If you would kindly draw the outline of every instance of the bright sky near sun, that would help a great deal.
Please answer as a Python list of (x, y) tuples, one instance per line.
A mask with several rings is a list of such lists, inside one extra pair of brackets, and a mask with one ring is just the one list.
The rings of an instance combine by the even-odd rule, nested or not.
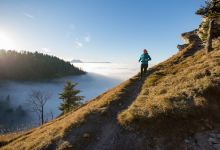
[(181, 43), (180, 34), (197, 28), (202, 18), (196, 15), (194, 11), (204, 4), (204, 0), (0, 0), (0, 48), (20, 50), (37, 51), (50, 54), (55, 55), (66, 60), (77, 59), (88, 61), (101, 61), (124, 62), (137, 62), (139, 56), (144, 48), (148, 49), (154, 63), (159, 62), (169, 57), (177, 52), (176, 45)]

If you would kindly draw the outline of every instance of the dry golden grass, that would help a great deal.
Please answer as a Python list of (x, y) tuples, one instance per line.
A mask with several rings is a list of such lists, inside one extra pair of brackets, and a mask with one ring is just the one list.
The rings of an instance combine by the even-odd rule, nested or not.
[(12, 141), (1, 149), (6, 150), (17, 149), (21, 150), (25, 149), (26, 150), (34, 150), (41, 149), (49, 145), (55, 141), (63, 137), (68, 130), (78, 126), (84, 122), (85, 122), (87, 117), (92, 114), (100, 111), (104, 108), (106, 107), (113, 102), (119, 100), (120, 96), (133, 81), (129, 80), (110, 90), (104, 93), (93, 100), (85, 104), (76, 110), (67, 114), (64, 115), (52, 121), (32, 130), (31, 131), (26, 133)]
[(168, 120), (172, 118), (180, 120), (194, 119), (196, 118), (201, 119), (206, 117), (206, 114), (210, 116), (217, 117), (220, 112), (220, 98), (219, 100), (220, 92), (220, 49), (216, 49), (208, 55), (205, 54), (205, 50), (202, 49), (195, 53), (193, 45), (190, 45), (184, 50), (175, 55), (166, 61), (151, 69), (157, 70), (149, 75), (146, 79), (141, 92), (139, 95), (130, 107), (122, 112), (118, 116), (118, 120), (122, 125), (126, 127), (133, 126), (141, 128), (145, 128), (153, 125), (151, 124), (159, 120)]
[[(126, 127), (133, 125), (142, 127), (142, 124), (146, 125), (163, 120), (168, 120), (174, 118), (176, 118), (189, 121), (186, 118), (203, 118), (205, 113), (214, 117), (220, 113), (220, 99), (219, 101), (220, 93), (220, 50), (217, 49), (208, 55), (202, 50), (196, 52), (199, 48), (192, 44), (185, 49), (170, 58), (166, 61), (152, 68), (149, 75), (144, 82), (141, 92), (129, 108), (125, 110), (118, 115), (118, 119), (119, 123)], [(114, 102), (118, 102), (123, 98), (123, 94), (130, 85), (138, 79), (134, 76), (133, 80), (129, 80), (110, 90), (104, 93), (93, 100), (85, 104), (76, 110), (60, 117), (44, 125), (22, 134), (15, 138), (8, 139), (8, 144), (1, 148), (7, 150), (16, 149), (35, 150), (44, 148), (61, 139), (72, 129), (78, 127), (84, 123), (90, 115), (101, 112)], [(68, 143), (63, 144), (68, 146)]]
[(19, 137), (23, 134), (25, 133), (23, 132), (15, 132), (17, 133), (12, 133), (1, 135), (0, 136), (0, 146), (2, 146), (10, 142), (10, 141), (14, 140)]

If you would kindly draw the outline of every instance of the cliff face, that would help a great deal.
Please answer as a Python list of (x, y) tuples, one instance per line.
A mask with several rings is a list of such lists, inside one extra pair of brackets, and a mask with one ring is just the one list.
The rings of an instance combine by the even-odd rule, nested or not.
[[(198, 32), (197, 33), (200, 38), (204, 41), (207, 39), (208, 34), (208, 30), (210, 18), (208, 17), (203, 17), (202, 22), (199, 27), (198, 30)], [(220, 16), (215, 19), (214, 30), (214, 34), (213, 32), (214, 38), (218, 38), (220, 35)]]
[(209, 23), (212, 20), (214, 20), (213, 29), (213, 35), (212, 35), (214, 39), (220, 37), (220, 0), (211, 0), (206, 2), (206, 6), (204, 6), (197, 10), (196, 14), (201, 15), (202, 17), (202, 22), (199, 27), (197, 32), (199, 36), (203, 41), (207, 40), (208, 35)]

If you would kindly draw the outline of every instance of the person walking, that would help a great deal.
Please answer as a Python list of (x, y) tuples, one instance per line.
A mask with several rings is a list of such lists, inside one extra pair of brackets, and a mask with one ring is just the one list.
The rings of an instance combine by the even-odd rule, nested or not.
[(139, 62), (141, 62), (141, 66), (140, 77), (142, 78), (144, 73), (146, 73), (148, 68), (148, 61), (152, 60), (151, 59), (150, 55), (149, 55), (147, 50), (145, 49), (144, 48), (143, 53), (140, 57)]

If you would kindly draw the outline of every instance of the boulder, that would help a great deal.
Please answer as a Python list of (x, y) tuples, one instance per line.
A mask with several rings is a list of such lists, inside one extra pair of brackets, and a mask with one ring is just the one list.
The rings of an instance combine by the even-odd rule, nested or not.
[(184, 49), (188, 46), (190, 45), (188, 44), (184, 44), (182, 45), (177, 45), (177, 47), (179, 50), (180, 51)]
[(194, 31), (186, 32), (181, 34), (182, 40), (185, 41), (183, 42), (187, 44), (194, 43), (201, 43), (202, 42), (197, 33), (198, 30), (192, 30)]

